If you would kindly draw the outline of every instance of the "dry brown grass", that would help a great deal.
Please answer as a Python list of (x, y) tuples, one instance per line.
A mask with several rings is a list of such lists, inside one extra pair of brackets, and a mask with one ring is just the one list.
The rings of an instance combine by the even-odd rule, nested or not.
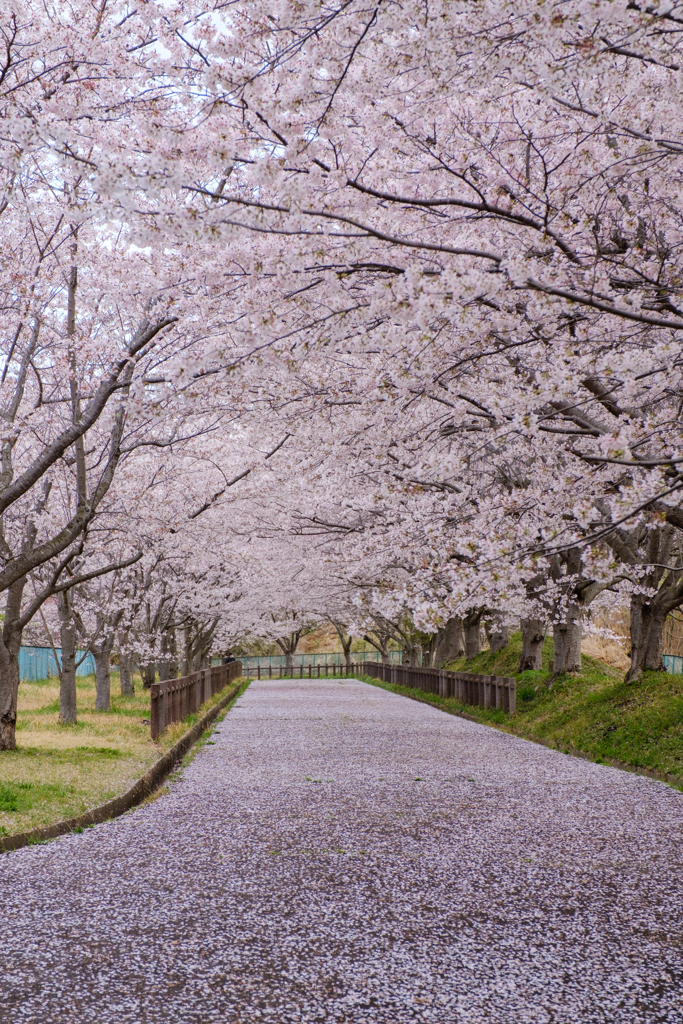
[(597, 636), (584, 637), (581, 646), (582, 654), (585, 654), (608, 666), (625, 671), (629, 668), (630, 659), (625, 651), (622, 643)]

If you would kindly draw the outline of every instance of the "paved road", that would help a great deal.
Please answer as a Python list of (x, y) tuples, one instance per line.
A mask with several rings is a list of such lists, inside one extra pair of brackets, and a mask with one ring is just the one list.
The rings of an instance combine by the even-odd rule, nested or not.
[(1, 1024), (234, 1024), (331, 1022), (474, 1024), (626, 1024), (683, 1022), (683, 796), (665, 785), (561, 755), (358, 682), (254, 682), (169, 794), (113, 823), (0, 857)]

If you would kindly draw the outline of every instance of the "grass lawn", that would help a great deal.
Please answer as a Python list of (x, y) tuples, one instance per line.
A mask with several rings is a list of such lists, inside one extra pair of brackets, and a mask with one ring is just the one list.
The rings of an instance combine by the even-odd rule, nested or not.
[(112, 674), (111, 712), (95, 712), (95, 676), (77, 678), (78, 724), (74, 727), (59, 726), (59, 683), (57, 679), (22, 682), (20, 686), (16, 751), (0, 753), (0, 836), (20, 832), (71, 817), (101, 804), (126, 791), (204, 712), (221, 699), (220, 693), (203, 705), (199, 713), (169, 727), (156, 743), (150, 739), (150, 696), (136, 677), (135, 696), (120, 696), (118, 674)]
[[(467, 662), (463, 659), (448, 665), (451, 670), (513, 676), (517, 678), (517, 715), (513, 718), (499, 710), (486, 710), (428, 694), (429, 701), (463, 713), (475, 719), (532, 740), (540, 740), (564, 751), (581, 750), (596, 761), (614, 759), (638, 768), (645, 768), (679, 777), (683, 789), (683, 677), (662, 673), (646, 673), (635, 682), (625, 683), (622, 672), (583, 654), (581, 674), (560, 677), (549, 692), (546, 687), (552, 655), (552, 640), (547, 640), (544, 647), (544, 669), (518, 674), (516, 670), (521, 649), (520, 634), (513, 636), (505, 649), (494, 656), (488, 650)], [(424, 698), (422, 691), (382, 683), (364, 676), (366, 681), (398, 693)]]

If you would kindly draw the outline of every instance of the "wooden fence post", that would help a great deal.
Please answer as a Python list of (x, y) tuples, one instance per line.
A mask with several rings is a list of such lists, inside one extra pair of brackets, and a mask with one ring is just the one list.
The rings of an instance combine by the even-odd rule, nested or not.
[(157, 688), (158, 684), (153, 684), (151, 688), (150, 697), (151, 701), (150, 714), (150, 727), (151, 737), (154, 741), (160, 734), (159, 727), (159, 705), (160, 703), (158, 690)]

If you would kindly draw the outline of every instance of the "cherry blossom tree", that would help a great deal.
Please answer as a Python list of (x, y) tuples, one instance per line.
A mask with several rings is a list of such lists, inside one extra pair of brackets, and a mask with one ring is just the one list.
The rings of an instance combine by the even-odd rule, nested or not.
[[(545, 629), (553, 629), (555, 674), (579, 667), (582, 615), (601, 594), (632, 595), (632, 675), (660, 666), (663, 618), (680, 604), (681, 458), (680, 161), (683, 150), (676, 114), (680, 9), (601, 0), (547, 8), (527, 0), (402, 5), (208, 4), (179, 1), (173, 5), (89, 5), (17, 5), (3, 24), (0, 224), (8, 242), (0, 269), (4, 345), (0, 586), (8, 595), (6, 651), (15, 643), (25, 580), (58, 569), (57, 587), (122, 478), (149, 481), (160, 511), (140, 501), (125, 512), (136, 528), (145, 517), (145, 559), (118, 628), (149, 666), (196, 665), (219, 645), (290, 610), (302, 619), (327, 617), (372, 635), (383, 652), (389, 635), (433, 662), (454, 650), (478, 653), (482, 625), (523, 623), (522, 668), (537, 668)], [(11, 658), (0, 645), (0, 714), (11, 733)]]

